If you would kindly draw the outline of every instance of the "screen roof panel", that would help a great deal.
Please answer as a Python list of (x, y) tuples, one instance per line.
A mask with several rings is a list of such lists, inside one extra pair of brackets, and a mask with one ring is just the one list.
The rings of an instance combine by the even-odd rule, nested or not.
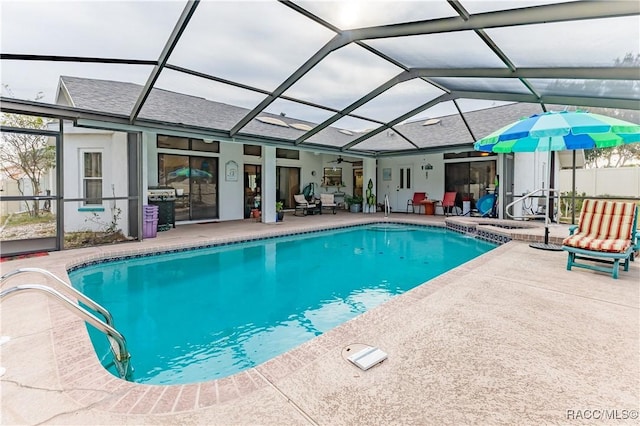
[(353, 142), (364, 134), (380, 126), (379, 124), (370, 121), (349, 117), (344, 117), (332, 124), (332, 126), (324, 129), (310, 137), (306, 142), (313, 144), (317, 144), (326, 146), (341, 147)]
[(413, 150), (417, 147), (402, 136), (394, 129), (392, 128), (373, 136), (354, 146), (352, 149), (363, 151), (396, 151)]
[(505, 93), (512, 93), (529, 94), (530, 92), (518, 79), (510, 78), (487, 78), (455, 77), (449, 77), (445, 78), (432, 78), (433, 81), (451, 90), (466, 91), (479, 91)]
[(257, 92), (211, 80), (172, 70), (173, 69), (164, 69), (157, 81), (155, 87), (188, 95), (202, 97), (211, 101), (219, 102), (250, 109), (255, 107), (265, 97), (264, 93)]
[[(59, 75), (76, 76), (67, 78), (79, 108), (90, 108), (109, 124), (149, 124), (146, 119), (157, 120), (164, 126), (175, 126), (177, 134), (191, 125), (223, 138), (252, 137), (312, 149), (319, 143), (322, 148), (363, 153), (363, 145), (375, 151), (390, 126), (409, 146), (412, 142), (427, 150), (436, 147), (425, 134), (412, 134), (412, 123), (431, 117), (459, 116), (459, 108), (466, 119), (480, 103), (486, 108), (485, 121), (498, 122), (491, 116), (500, 102), (537, 102), (541, 109), (546, 101), (602, 107), (634, 108), (639, 99), (640, 3), (633, 1), (437, 1), (360, 2), (351, 24), (340, 20), (349, 14), (341, 10), (354, 2), (198, 1), (147, 2), (143, 1), (64, 2), (58, 1), (3, 1), (1, 50), (2, 80), (17, 97), (30, 99), (43, 90), (46, 102), (54, 102)], [(286, 127), (258, 120), (262, 116), (284, 120)], [(445, 145), (457, 143), (456, 131), (438, 142)], [(389, 154), (391, 143), (380, 143), (380, 151)], [(6, 104), (7, 89), (3, 87), (2, 107)], [(21, 100), (18, 105), (41, 107)], [(128, 115), (125, 120), (109, 114)], [(422, 122), (413, 127), (425, 130)], [(416, 113), (423, 105), (431, 108)], [(426, 81), (441, 88), (431, 88)]]
[(566, 79), (531, 79), (530, 82), (541, 95), (574, 96), (586, 96), (636, 100), (640, 101), (640, 82), (631, 80), (599, 80), (577, 79), (572, 80)]
[(485, 31), (494, 40), (517, 67), (582, 66), (614, 66), (617, 59), (623, 59), (627, 53), (638, 53), (640, 36), (640, 18), (636, 16), (582, 21), (553, 23), (491, 29)]
[(352, 44), (333, 52), (285, 92), (285, 95), (335, 108), (341, 110), (403, 70), (367, 51), (362, 47)]
[(181, 66), (266, 90), (272, 91), (312, 55), (333, 37), (335, 33), (286, 7), (275, 2), (259, 1), (208, 1), (199, 3), (197, 10), (170, 58), (169, 63)]
[(499, 68), (504, 67), (504, 63), (500, 60), (478, 36), (471, 31), (461, 31), (450, 33), (419, 35), (384, 39), (368, 40), (367, 44), (400, 62), (410, 68), (448, 68), (495, 67)]
[[(77, 76), (102, 80), (109, 80), (140, 84), (144, 84), (152, 68), (151, 66), (141, 65), (101, 64), (64, 62), (49, 63), (41, 61), (24, 61), (2, 60), (0, 64), (2, 76), (2, 82), (8, 86), (3, 88), (3, 97), (6, 90), (11, 92), (15, 98), (29, 100), (33, 100), (39, 92), (44, 96), (40, 102), (55, 103), (60, 76)], [(99, 108), (99, 104), (96, 103), (95, 108)]]
[(1, 25), (2, 53), (9, 53), (122, 58), (157, 59), (184, 6), (182, 2), (115, 1), (111, 2), (85, 1), (37, 1), (2, 1), (1, 10)]
[(415, 21), (456, 16), (455, 11), (443, 0), (431, 0), (426, 4), (414, 1), (399, 0), (389, 1), (378, 1), (353, 0), (351, 1), (296, 1), (296, 3), (340, 29), (349, 29), (394, 24), (410, 21)]
[(388, 122), (419, 106), (424, 104), (443, 94), (443, 91), (428, 83), (421, 79), (417, 78), (396, 85), (354, 111), (354, 114), (383, 121)]
[(577, 0), (503, 0), (495, 1), (484, 0), (480, 1), (476, 0), (462, 0), (461, 2), (467, 11), (474, 14), (481, 13), (518, 8), (537, 6), (549, 4), (560, 3), (564, 1), (568, 2)]
[(319, 108), (314, 107), (297, 102), (290, 101), (282, 98), (278, 98), (264, 110), (269, 113), (275, 114), (297, 119), (300, 123), (310, 123), (315, 124), (323, 122), (334, 114), (334, 112)]

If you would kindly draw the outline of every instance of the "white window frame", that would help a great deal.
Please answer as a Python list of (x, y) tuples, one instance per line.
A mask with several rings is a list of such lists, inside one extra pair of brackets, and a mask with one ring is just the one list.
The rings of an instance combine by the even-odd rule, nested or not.
[[(86, 192), (85, 181), (90, 180), (100, 181), (101, 183), (100, 187), (101, 191), (100, 198), (104, 197), (104, 150), (100, 149), (81, 149), (79, 157), (80, 193), (82, 198), (89, 198)], [(101, 176), (97, 177), (89, 176), (85, 176), (84, 158), (88, 154), (100, 154), (100, 164)], [(85, 206), (102, 206), (102, 200), (97, 202), (85, 199), (82, 203)]]

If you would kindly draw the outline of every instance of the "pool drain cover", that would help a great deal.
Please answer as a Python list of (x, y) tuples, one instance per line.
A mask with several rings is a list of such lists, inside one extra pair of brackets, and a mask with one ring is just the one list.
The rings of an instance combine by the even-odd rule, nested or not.
[(347, 360), (351, 362), (360, 368), (365, 371), (374, 366), (384, 361), (387, 357), (387, 353), (386, 353), (378, 348), (368, 346), (347, 357)]

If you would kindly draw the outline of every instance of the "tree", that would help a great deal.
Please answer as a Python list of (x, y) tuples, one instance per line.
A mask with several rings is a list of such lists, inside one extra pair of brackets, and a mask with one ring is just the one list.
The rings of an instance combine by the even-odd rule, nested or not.
[[(552, 90), (572, 94), (582, 93), (586, 88), (588, 93), (596, 93), (600, 96), (611, 97), (627, 92), (636, 93), (640, 92), (640, 84), (636, 81), (618, 81), (574, 80), (556, 80), (553, 84)], [(586, 163), (592, 167), (621, 167), (633, 162), (640, 162), (640, 144), (629, 144), (616, 147), (584, 150)], [(578, 108), (590, 112), (620, 119), (634, 123), (640, 122), (640, 111), (611, 108), (585, 107)], [(640, 67), (640, 54), (627, 53), (622, 59), (618, 58), (614, 60), (614, 67)]]
[[(55, 146), (49, 146), (47, 136), (18, 133), (2, 132), (2, 139), (0, 145), (0, 170), (9, 178), (17, 182), (20, 193), (24, 196), (25, 192), (24, 185), (20, 185), (20, 181), (24, 178), (28, 179), (34, 195), (42, 194), (42, 178), (49, 170), (55, 166)], [(2, 126), (27, 129), (46, 129), (47, 123), (44, 118), (10, 113), (2, 113), (1, 120)], [(34, 200), (31, 207), (27, 204), (27, 209), (32, 216), (39, 216), (40, 212), (39, 202)], [(40, 92), (34, 100), (43, 98)], [(4, 89), (11, 93), (9, 87), (4, 84)]]
[(634, 161), (640, 161), (640, 144), (636, 144), (622, 145), (622, 146), (607, 148), (585, 150), (585, 162), (592, 167), (622, 167)]
[[(585, 157), (586, 163), (593, 167), (622, 167), (630, 163), (640, 161), (640, 144), (636, 143), (607, 148), (598, 148), (585, 150)], [(616, 118), (635, 123), (640, 122), (640, 112), (629, 110), (606, 108), (589, 108), (590, 112)]]

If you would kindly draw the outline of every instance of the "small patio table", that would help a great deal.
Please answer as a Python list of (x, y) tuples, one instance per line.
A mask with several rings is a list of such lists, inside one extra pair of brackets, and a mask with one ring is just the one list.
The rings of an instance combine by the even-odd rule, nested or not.
[(434, 215), (435, 213), (435, 206), (438, 201), (436, 200), (425, 199), (421, 201), (420, 200), (420, 204), (425, 206), (424, 207), (425, 215)]

